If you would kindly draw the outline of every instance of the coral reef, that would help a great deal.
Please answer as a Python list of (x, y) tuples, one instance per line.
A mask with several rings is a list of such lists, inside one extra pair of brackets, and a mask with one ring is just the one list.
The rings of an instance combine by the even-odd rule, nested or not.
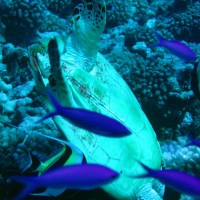
[(194, 174), (199, 176), (200, 160), (200, 148), (193, 146), (191, 146), (185, 147), (188, 141), (186, 137), (187, 136), (181, 136), (176, 139), (178, 140), (168, 140), (161, 142), (161, 147), (163, 152), (163, 156), (165, 160), (166, 168), (178, 169), (183, 171), (194, 172), (196, 173)]
[(35, 33), (44, 20), (44, 12), (45, 8), (41, 1), (39, 0), (33, 1), (21, 0), (23, 1), (13, 0), (11, 1), (4, 1), (2, 2), (0, 15), (2, 21), (5, 26), (5, 33), (6, 39), (12, 40), (14, 39), (15, 40), (20, 39), (21, 42), (23, 42), (23, 38), (28, 37), (30, 38), (33, 33)]
[(0, 91), (7, 92), (12, 89), (12, 84), (6, 84), (0, 77)]
[[(61, 137), (60, 136), (54, 124), (52, 123), (47, 124), (40, 126), (30, 125), (30, 121), (25, 127), (25, 122), (17, 127), (14, 127), (8, 123), (4, 123), (4, 127), (0, 129), (0, 158), (0, 172), (2, 176), (6, 177), (7, 175), (19, 173), (27, 169), (31, 165), (32, 161), (30, 155), (30, 151), (34, 155), (38, 157), (38, 159), (42, 161), (48, 159), (51, 155), (56, 153), (61, 147), (60, 143), (55, 143), (50, 140), (43, 138), (41, 134), (37, 134), (40, 133), (50, 135), (57, 137)], [(27, 121), (34, 120), (29, 118)]]
[(0, 139), (0, 173), (3, 178), (9, 175), (19, 173), (29, 167), (32, 162), (30, 156), (30, 152), (34, 155), (38, 157), (39, 160), (45, 160), (58, 151), (62, 147), (58, 144), (53, 144), (53, 142), (45, 138), (45, 139), (37, 133), (45, 134), (57, 137), (61, 137), (54, 123), (50, 120), (41, 124), (37, 125), (34, 122), (38, 120), (42, 116), (46, 114), (45, 110), (37, 105), (43, 105), (38, 94), (35, 90), (35, 83), (29, 70), (28, 69), (28, 56), (27, 49), (19, 47), (16, 47), (12, 44), (8, 43), (4, 45), (0, 45), (1, 53), (0, 59), (2, 63), (0, 67)]
[[(27, 0), (21, 0), (23, 1), (15, 0), (10, 1), (1, 1), (1, 9), (0, 16), (1, 20), (4, 25), (4, 35), (7, 41), (22, 46), (26, 46), (34, 41), (37, 37), (37, 31), (43, 32), (48, 31), (68, 31), (69, 20), (59, 19), (59, 14), (63, 15), (58, 9), (56, 14), (51, 12), (52, 9), (56, 10), (55, 4), (64, 5), (65, 1), (50, 1), (47, 6), (42, 0), (33, 0), (35, 1)], [(63, 9), (63, 13), (64, 13), (67, 7), (63, 8), (59, 7), (59, 9)], [(69, 14), (70, 13), (66, 12), (65, 18), (68, 13)], [(49, 11), (48, 8), (53, 8)]]
[(123, 24), (129, 19), (133, 17), (134, 13), (136, 12), (136, 8), (133, 4), (133, 2), (132, 0), (128, 0), (124, 3), (123, 4), (119, 1), (112, 0), (108, 0), (110, 1), (106, 2), (107, 8), (107, 26), (110, 27), (114, 27), (118, 25)]
[(45, 6), (46, 6), (48, 10), (54, 13), (58, 16), (62, 18), (65, 18), (69, 16), (72, 12), (75, 6), (79, 4), (82, 1), (78, 0), (44, 0), (43, 2)]
[(16, 47), (16, 49), (13, 44), (9, 43), (8, 43), (4, 45), (2, 49), (2, 63), (6, 65), (8, 73), (13, 73), (13, 74), (17, 72), (20, 67), (26, 67), (28, 64), (28, 51), (25, 49), (20, 47)]
[[(176, 169), (181, 171), (185, 171), (190, 174), (194, 175), (199, 176), (200, 162), (200, 148), (193, 146), (187, 146), (185, 145), (189, 142), (186, 137), (187, 136), (180, 136), (175, 139), (176, 140), (171, 140), (169, 139), (160, 143), (164, 158), (166, 167), (168, 169)], [(194, 200), (197, 198), (190, 196), (184, 195), (182, 194), (180, 200)]]
[[(55, 144), (53, 145), (51, 141), (41, 138), (43, 136), (36, 134), (39, 133), (60, 137), (60, 135), (52, 121), (49, 121), (40, 125), (35, 125), (34, 122), (47, 113), (42, 108), (37, 106), (42, 104), (37, 94), (34, 90), (35, 84), (31, 75), (28, 69), (28, 66), (19, 64), (18, 69), (15, 76), (7, 70), (10, 63), (18, 63), (21, 53), (24, 52), (27, 59), (27, 51), (21, 48), (17, 48), (12, 45), (7, 44), (5, 48), (10, 46), (12, 51), (4, 49), (6, 53), (0, 58), (5, 61), (6, 65), (2, 65), (2, 69), (0, 72), (1, 79), (0, 80), (0, 147), (1, 156), (0, 154), (0, 174), (4, 177), (11, 174), (15, 174), (23, 171), (27, 167), (29, 167), (31, 162), (30, 157), (30, 152), (37, 156), (40, 160), (44, 160), (56, 152), (60, 148)], [(15, 54), (19, 56), (12, 56)]]
[(155, 16), (155, 12), (151, 9), (150, 8), (147, 1), (133, 0), (128, 0), (123, 3), (121, 3), (121, 1), (110, 0), (106, 2), (107, 8), (107, 26), (109, 27), (113, 27), (127, 23), (130, 19), (131, 19), (137, 22), (138, 24), (143, 25), (145, 24), (148, 19), (154, 16)]
[[(143, 109), (147, 115), (156, 131), (160, 139), (171, 138), (172, 133), (182, 121), (184, 119), (185, 115), (192, 103), (191, 101), (194, 97), (193, 93), (190, 86), (191, 72), (193, 68), (193, 64), (189, 63), (185, 63), (178, 58), (168, 53), (162, 48), (153, 50), (149, 49), (148, 45), (156, 43), (156, 40), (152, 28), (146, 26), (144, 27), (140, 26), (132, 21), (130, 21), (123, 26), (119, 26), (106, 33), (103, 38), (105, 42), (102, 41), (100, 50), (115, 67), (117, 71), (121, 74), (129, 85), (139, 101)], [(198, 53), (200, 52), (197, 45), (191, 44), (192, 48)], [(174, 38), (168, 31), (162, 31), (168, 37)]]
[(156, 25), (156, 29), (164, 29), (173, 34), (176, 39), (183, 40), (190, 42), (197, 42), (197, 44), (200, 40), (199, 37), (200, 33), (200, 29), (199, 25), (200, 21), (199, 15), (200, 9), (200, 2), (198, 1), (194, 2), (190, 5), (188, 0), (187, 2), (188, 6), (183, 10), (178, 12), (170, 13), (172, 14), (168, 17), (164, 17), (162, 16), (158, 17), (158, 19)]
[[(200, 16), (200, 2), (196, 0), (174, 0), (168, 1), (162, 0), (128, 0), (124, 2), (112, 0), (107, 0), (107, 28), (101, 39), (100, 51), (124, 78), (136, 96), (156, 131), (160, 140), (166, 167), (184, 170), (199, 175), (200, 163), (200, 150), (196, 147), (185, 147), (187, 140), (182, 134), (182, 130), (192, 130), (194, 136), (199, 138), (200, 118), (199, 101), (195, 98), (190, 86), (191, 72), (193, 68), (193, 63), (185, 63), (161, 48), (153, 50), (147, 47), (157, 42), (153, 31), (158, 31), (167, 39), (176, 39), (180, 40), (192, 48), (198, 57), (200, 57)], [(70, 16), (74, 6), (78, 4), (80, 0), (73, 1), (69, 0), (12, 0), (8, 1), (2, 0), (0, 10), (1, 23), (0, 27), (1, 41), (5, 41), (4, 45), (0, 44), (1, 53), (0, 58), (0, 174), (4, 176), (20, 172), (30, 165), (30, 151), (43, 161), (57, 150), (56, 145), (40, 136), (36, 133), (48, 134), (52, 136), (61, 137), (54, 124), (51, 120), (37, 126), (33, 123), (46, 113), (42, 107), (43, 103), (35, 89), (33, 78), (28, 69), (28, 57), (27, 46), (39, 36), (43, 36), (43, 32), (50, 31), (59, 31), (67, 34), (70, 30)], [(182, 199), (192, 199), (182, 195)]]

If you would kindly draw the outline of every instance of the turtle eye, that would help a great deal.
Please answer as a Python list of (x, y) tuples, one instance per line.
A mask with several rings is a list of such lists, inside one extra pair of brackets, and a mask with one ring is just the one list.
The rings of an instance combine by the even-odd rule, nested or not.
[(79, 10), (76, 6), (76, 8), (74, 8), (73, 12), (73, 16), (74, 16), (79, 14)]

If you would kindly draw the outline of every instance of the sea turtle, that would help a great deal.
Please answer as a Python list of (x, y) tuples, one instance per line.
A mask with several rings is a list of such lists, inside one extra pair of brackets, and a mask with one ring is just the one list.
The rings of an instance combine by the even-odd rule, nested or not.
[[(108, 166), (121, 173), (120, 178), (102, 188), (117, 199), (139, 199), (152, 200), (161, 199), (163, 190), (160, 188), (156, 191), (154, 187), (154, 179), (140, 179), (132, 178), (131, 175), (137, 175), (145, 172), (137, 162), (136, 159), (155, 169), (160, 169), (162, 158), (160, 147), (153, 129), (136, 98), (126, 83), (107, 60), (98, 52), (98, 44), (106, 23), (106, 9), (104, 0), (85, 0), (73, 10), (72, 26), (73, 24), (72, 33), (68, 36), (64, 36), (56, 37), (58, 47), (49, 45), (49, 39), (44, 40), (30, 46), (29, 49), (30, 67), (39, 89), (44, 91), (50, 88), (63, 106), (79, 107), (102, 113), (118, 120), (132, 131), (132, 135), (121, 138), (109, 138), (97, 135), (74, 126), (61, 117), (54, 117), (54, 121), (69, 141), (78, 147), (84, 154), (88, 163), (98, 163)], [(52, 106), (46, 97), (44, 97), (45, 106), (52, 112)]]

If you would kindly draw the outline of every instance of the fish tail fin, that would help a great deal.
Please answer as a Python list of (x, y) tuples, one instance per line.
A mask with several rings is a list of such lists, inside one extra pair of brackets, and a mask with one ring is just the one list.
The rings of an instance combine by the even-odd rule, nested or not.
[(154, 33), (156, 37), (159, 41), (160, 42), (162, 42), (164, 39), (159, 33), (155, 31)]
[(36, 189), (36, 187), (34, 185), (30, 184), (26, 186), (14, 199), (15, 200), (21, 200), (26, 199), (24, 198), (32, 192), (32, 191)]
[(35, 179), (34, 181), (34, 178), (24, 177), (15, 176), (12, 176), (8, 178), (14, 181), (19, 182), (23, 184), (26, 184), (26, 187), (13, 199), (16, 200), (21, 200), (23, 199), (34, 190), (38, 187), (37, 186)]
[(35, 122), (38, 123), (39, 123), (47, 119), (55, 116), (59, 114), (57, 113), (59, 112), (56, 111), (52, 112), (46, 115), (37, 121)]
[(60, 114), (60, 113), (62, 106), (54, 96), (48, 91), (47, 90), (47, 94), (49, 98), (55, 109), (55, 111), (54, 111), (50, 113), (49, 113), (40, 119), (41, 120), (36, 121), (36, 123), (39, 123), (47, 119), (55, 116)]
[(59, 113), (60, 109), (61, 111), (62, 106), (55, 97), (56, 96), (52, 95), (48, 90), (47, 93), (47, 94), (56, 111)]
[(137, 161), (143, 168), (144, 169), (149, 173), (151, 173), (153, 170), (138, 160)]
[(165, 40), (160, 34), (155, 31), (154, 33), (156, 37), (159, 42), (155, 44), (153, 44), (147, 47), (152, 48), (158, 47), (163, 45), (163, 43)]
[(147, 173), (145, 174), (137, 175), (131, 176), (134, 178), (144, 178), (151, 177), (151, 175), (150, 174), (154, 171), (152, 169), (148, 167), (144, 164), (138, 160), (136, 160), (142, 167)]

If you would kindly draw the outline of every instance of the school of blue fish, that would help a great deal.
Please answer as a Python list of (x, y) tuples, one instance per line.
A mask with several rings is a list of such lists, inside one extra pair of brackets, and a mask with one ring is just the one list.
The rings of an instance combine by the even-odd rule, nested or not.
[[(113, 170), (104, 166), (95, 164), (81, 164), (83, 159), (83, 155), (81, 151), (76, 147), (69, 143), (49, 136), (44, 136), (50, 139), (54, 140), (64, 145), (66, 145), (78, 154), (77, 164), (75, 165), (62, 166), (52, 170), (48, 170), (46, 173), (44, 172), (38, 176), (14, 176), (8, 177), (15, 181), (23, 183), (27, 185), (23, 191), (14, 199), (19, 200), (24, 198), (24, 197), (32, 192), (36, 189), (41, 187), (45, 187), (50, 188), (46, 192), (39, 194), (31, 194), (34, 195), (45, 196), (54, 195), (56, 196), (62, 193), (64, 190), (69, 189), (90, 190), (99, 187), (116, 179), (120, 174)], [(162, 182), (167, 186), (172, 189), (182, 193), (197, 197), (200, 197), (200, 178), (188, 174), (177, 170), (155, 170), (150, 168), (144, 164), (139, 161), (138, 162), (144, 169), (147, 173), (132, 177), (133, 178), (138, 178), (151, 177), (157, 179)], [(56, 99), (49, 92), (48, 95), (57, 110), (53, 114), (51, 113), (40, 120), (39, 122), (56, 115), (60, 115), (67, 118), (66, 116), (68, 111), (65, 107), (62, 107)], [(96, 113), (89, 112), (89, 115), (86, 115), (89, 121), (96, 115), (105, 121), (107, 120), (109, 121), (113, 119), (108, 118), (103, 115)], [(186, 145), (194, 145), (200, 147), (200, 141), (193, 138), (189, 135), (187, 135), (190, 142)], [(86, 126), (83, 125), (83, 128), (88, 128), (85, 130), (91, 130), (89, 122)], [(84, 114), (77, 117), (81, 120), (80, 116), (84, 117)], [(126, 130), (128, 130), (120, 125), (119, 131), (121, 127)], [(94, 126), (95, 123), (92, 126), (92, 130), (95, 129)], [(100, 129), (97, 125), (98, 129), (98, 134)], [(78, 112), (82, 112), (80, 108)], [(82, 113), (86, 113), (84, 109)], [(108, 129), (106, 129), (106, 133), (108, 133)], [(110, 123), (107, 123), (108, 128)], [(123, 136), (120, 133), (119, 137)], [(107, 135), (110, 137), (113, 135)], [(116, 135), (112, 136), (116, 138)], [(73, 112), (70, 113), (73, 115)], [(79, 127), (82, 127), (80, 124)], [(97, 119), (96, 123), (98, 123)], [(75, 114), (76, 116), (76, 109)], [(113, 132), (109, 133), (112, 134)]]

